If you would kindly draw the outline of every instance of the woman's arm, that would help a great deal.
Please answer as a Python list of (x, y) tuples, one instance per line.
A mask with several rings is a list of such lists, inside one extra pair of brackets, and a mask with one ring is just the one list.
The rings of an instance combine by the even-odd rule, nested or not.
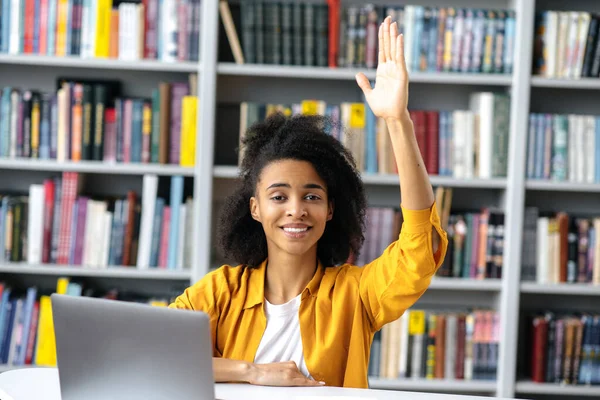
[(243, 382), (257, 385), (274, 386), (321, 386), (325, 383), (313, 380), (306, 377), (302, 374), (294, 362), (283, 362), (263, 364), (256, 364), (237, 360), (213, 357), (213, 372), (215, 382)]
[[(379, 49), (375, 88), (371, 88), (370, 83), (364, 74), (360, 73), (356, 78), (359, 85), (363, 91), (370, 107), (375, 115), (386, 120), (392, 144), (399, 176), (403, 209), (411, 210), (423, 210), (431, 207), (434, 201), (433, 191), (429, 179), (415, 136), (413, 126), (408, 110), (408, 74), (404, 58), (404, 48), (403, 35), (398, 35), (397, 22), (391, 23), (391, 18), (387, 17), (379, 29)], [(440, 238), (437, 232), (433, 228), (432, 241), (433, 252), (437, 250)]]
[(408, 308), (412, 306), (427, 289), (433, 276), (443, 260), (447, 246), (447, 236), (441, 227), (434, 203), (433, 192), (425, 166), (418, 147), (408, 109), (408, 75), (404, 59), (402, 35), (398, 36), (397, 23), (391, 24), (391, 18), (387, 17), (379, 30), (379, 60), (374, 89), (364, 74), (358, 74), (356, 78), (372, 111), (377, 117), (384, 118), (388, 127), (399, 175), (404, 220), (399, 240), (394, 242), (375, 260), (361, 268), (361, 275), (359, 285), (361, 298), (374, 330), (378, 330), (385, 324), (398, 318)]

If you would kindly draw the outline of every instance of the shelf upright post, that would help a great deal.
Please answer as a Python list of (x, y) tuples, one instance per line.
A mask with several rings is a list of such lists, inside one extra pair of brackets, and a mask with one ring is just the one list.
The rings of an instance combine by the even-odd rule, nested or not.
[(505, 200), (505, 232), (510, 232), (505, 236), (502, 275), (502, 289), (500, 299), (500, 343), (499, 360), (497, 370), (497, 397), (514, 397), (516, 374), (516, 359), (518, 332), (520, 289), (520, 276), (525, 187), (525, 159), (526, 155), (530, 93), (531, 64), (532, 60), (535, 0), (512, 0), (508, 3), (516, 11), (516, 33), (514, 63), (511, 92), (509, 154), (507, 175), (508, 179)]
[(199, 101), (196, 148), (196, 160), (194, 170), (194, 242), (193, 251), (192, 282), (199, 280), (209, 271), (211, 254), (211, 230), (213, 182), (214, 134), (216, 109), (216, 95), (218, 31), (219, 21), (217, 0), (202, 1), (202, 15), (200, 45), (200, 54), (198, 88)]

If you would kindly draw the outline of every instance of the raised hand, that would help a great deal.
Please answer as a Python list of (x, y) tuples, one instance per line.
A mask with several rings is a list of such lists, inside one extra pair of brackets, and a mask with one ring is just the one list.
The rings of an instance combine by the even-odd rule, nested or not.
[(252, 364), (253, 371), (249, 383), (257, 385), (272, 386), (323, 386), (325, 383), (310, 379), (303, 375), (298, 368), (295, 362), (291, 361), (286, 362), (282, 362), (263, 364)]
[(379, 39), (378, 65), (376, 75), (375, 87), (371, 88), (368, 78), (362, 73), (356, 74), (356, 81), (362, 90), (369, 105), (375, 116), (384, 118), (388, 120), (399, 119), (407, 113), (408, 95), (408, 74), (404, 57), (404, 48), (403, 35), (398, 35), (397, 22), (392, 23), (389, 15), (380, 26), (378, 35)]

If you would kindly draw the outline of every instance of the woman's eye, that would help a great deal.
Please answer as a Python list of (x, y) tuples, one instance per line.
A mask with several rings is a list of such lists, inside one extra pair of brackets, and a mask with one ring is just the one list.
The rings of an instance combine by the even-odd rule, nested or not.
[(282, 201), (284, 198), (284, 196), (273, 196), (271, 199), (275, 201)]
[(320, 198), (319, 196), (315, 195), (309, 195), (305, 197), (309, 200), (319, 200)]

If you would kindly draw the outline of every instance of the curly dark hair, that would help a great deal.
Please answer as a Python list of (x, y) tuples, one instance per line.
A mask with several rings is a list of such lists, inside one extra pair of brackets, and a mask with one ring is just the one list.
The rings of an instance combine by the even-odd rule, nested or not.
[(334, 205), (333, 217), (326, 225), (324, 232), (317, 245), (317, 256), (324, 266), (334, 266), (346, 262), (351, 254), (357, 257), (364, 240), (364, 223), (367, 203), (360, 174), (351, 153), (336, 139), (326, 133), (326, 128), (334, 127), (334, 123), (326, 117), (301, 115), (287, 117), (278, 112), (265, 120), (252, 125), (247, 131), (241, 144), (244, 154), (239, 174), (240, 184), (233, 194), (226, 199), (218, 222), (217, 235), (218, 248), (225, 258), (250, 267), (256, 267), (267, 258), (267, 243), (262, 224), (252, 218), (249, 205), (250, 199), (254, 195), (261, 172), (265, 166), (273, 162), (288, 159), (310, 162), (326, 184), (329, 199)]

